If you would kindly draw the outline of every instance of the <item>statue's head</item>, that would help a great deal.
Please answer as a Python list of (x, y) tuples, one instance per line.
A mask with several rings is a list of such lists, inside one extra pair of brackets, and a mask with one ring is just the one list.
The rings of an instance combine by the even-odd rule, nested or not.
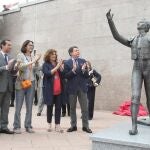
[(148, 32), (150, 27), (150, 22), (149, 22), (144, 19), (142, 20), (141, 21), (137, 23), (137, 28), (139, 31), (142, 30), (146, 32)]

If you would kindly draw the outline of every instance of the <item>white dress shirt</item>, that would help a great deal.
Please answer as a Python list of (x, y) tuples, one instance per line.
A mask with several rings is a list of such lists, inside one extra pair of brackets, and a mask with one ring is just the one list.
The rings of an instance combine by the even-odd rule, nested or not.
[[(0, 51), (4, 57), (5, 60), (5, 54), (6, 54), (8, 53), (4, 53), (2, 50)], [(6, 65), (6, 70), (8, 70), (8, 65)], [(8, 54), (7, 56), (7, 63), (8, 61)]]

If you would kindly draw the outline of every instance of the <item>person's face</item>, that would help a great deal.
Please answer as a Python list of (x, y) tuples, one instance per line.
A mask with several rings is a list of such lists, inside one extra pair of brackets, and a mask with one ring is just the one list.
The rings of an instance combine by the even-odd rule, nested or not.
[(6, 44), (4, 45), (2, 45), (2, 49), (5, 53), (9, 53), (11, 51), (12, 45), (11, 41), (6, 41)]
[(146, 31), (146, 24), (144, 22), (140, 22), (137, 24), (137, 28), (139, 32), (140, 33), (145, 33)]
[(6, 5), (3, 5), (3, 8), (6, 9), (7, 8)]
[(87, 69), (88, 68), (90, 68), (90, 66), (88, 62), (86, 62)]
[(80, 56), (80, 53), (78, 48), (74, 48), (72, 53), (71, 54), (72, 57), (77, 58)]
[(34, 46), (32, 42), (29, 42), (27, 46), (26, 47), (27, 52), (30, 52), (30, 54), (33, 50)]
[(50, 56), (50, 61), (56, 61), (57, 57), (57, 56), (56, 52), (53, 52)]

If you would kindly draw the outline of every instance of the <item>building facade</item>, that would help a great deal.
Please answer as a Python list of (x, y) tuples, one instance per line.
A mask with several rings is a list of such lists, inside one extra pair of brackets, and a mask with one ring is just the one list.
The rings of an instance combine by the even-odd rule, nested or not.
[[(68, 59), (68, 48), (73, 45), (78, 45), (81, 51), (81, 56), (90, 61), (94, 67), (102, 76), (102, 86), (97, 87), (96, 96), (96, 109), (109, 110), (115, 110), (124, 100), (130, 99), (131, 93), (131, 89), (130, 85), (132, 65), (131, 54), (131, 50), (128, 48), (115, 41), (112, 36), (106, 19), (106, 12), (111, 8), (114, 15), (114, 20), (119, 32), (127, 38), (133, 37), (137, 34), (136, 23), (143, 18), (150, 20), (150, 0), (139, 0), (141, 1), (133, 0), (41, 0), (22, 5), (20, 5), (18, 9), (3, 13), (0, 14), (0, 39), (4, 39), (7, 38), (12, 40), (13, 44), (13, 53), (14, 57), (18, 53), (23, 42), (28, 39), (35, 41), (35, 47), (39, 52), (43, 53), (50, 48), (54, 48), (58, 50), (59, 56), (63, 59)], [(142, 99), (142, 103), (145, 104), (145, 97), (143, 93)]]

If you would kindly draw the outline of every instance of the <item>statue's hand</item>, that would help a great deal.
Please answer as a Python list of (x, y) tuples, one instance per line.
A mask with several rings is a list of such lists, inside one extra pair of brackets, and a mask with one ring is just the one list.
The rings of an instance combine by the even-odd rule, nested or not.
[(111, 9), (109, 9), (109, 10), (106, 14), (107, 19), (113, 19), (113, 14), (111, 14)]

